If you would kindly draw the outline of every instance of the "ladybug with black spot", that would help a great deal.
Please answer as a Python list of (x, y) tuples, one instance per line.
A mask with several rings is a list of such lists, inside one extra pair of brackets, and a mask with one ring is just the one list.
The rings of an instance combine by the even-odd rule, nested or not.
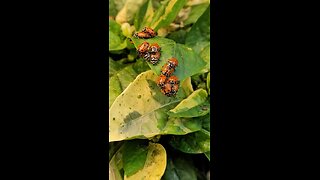
[(161, 49), (161, 47), (156, 43), (154, 43), (150, 45), (149, 48), (149, 52), (151, 53), (155, 53), (160, 51)]
[(172, 85), (177, 84), (181, 83), (180, 82), (178, 79), (178, 77), (173, 75), (174, 76), (170, 76), (167, 80), (168, 83)]
[(174, 72), (174, 68), (170, 67), (170, 66), (167, 62), (163, 67), (162, 65), (161, 74), (162, 74), (168, 77)]
[(142, 53), (146, 53), (148, 51), (150, 44), (148, 42), (144, 41), (143, 43), (139, 45), (137, 51), (138, 49), (138, 52)]
[(170, 66), (170, 67), (175, 68), (178, 66), (178, 60), (175, 58), (173, 57), (169, 59), (168, 62)]
[(179, 85), (178, 84), (174, 84), (171, 86), (171, 90), (170, 95), (171, 95), (175, 96), (178, 91), (179, 87)]
[(162, 88), (163, 87), (164, 87), (166, 80), (167, 82), (167, 77), (165, 75), (162, 74), (158, 77), (157, 81), (157, 85)]
[(172, 88), (173, 87), (169, 84), (168, 83), (164, 84), (164, 85), (161, 89), (161, 91), (164, 95), (171, 96)]
[(136, 34), (135, 32), (133, 36), (137, 38), (147, 39), (152, 37), (149, 33), (143, 32), (137, 32)]
[(161, 54), (160, 52), (155, 52), (157, 53), (151, 53), (150, 58), (150, 63), (154, 65), (158, 63), (160, 58)]
[(142, 32), (148, 33), (151, 37), (153, 37), (157, 36), (157, 34), (154, 30), (149, 27), (144, 27), (142, 30)]

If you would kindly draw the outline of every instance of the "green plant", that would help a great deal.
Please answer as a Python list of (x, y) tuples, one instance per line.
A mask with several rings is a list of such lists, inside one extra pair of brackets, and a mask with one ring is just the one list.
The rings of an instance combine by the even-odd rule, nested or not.
[[(109, 0), (109, 99), (109, 179), (191, 179), (206, 179), (210, 158), (210, 49), (210, 2), (206, 0), (199, 1), (183, 0), (166, 0), (162, 1), (152, 0)], [(180, 80), (180, 87), (176, 96), (168, 97), (162, 94), (156, 83), (156, 79), (160, 74), (161, 67), (172, 57), (176, 57), (180, 62), (174, 73)], [(158, 43), (161, 48), (161, 56), (158, 64), (154, 65), (137, 56), (136, 48), (144, 41), (151, 43)], [(158, 36), (148, 39), (139, 39), (132, 36), (133, 32), (142, 30), (146, 25), (158, 32)], [(203, 160), (199, 164), (198, 159)]]

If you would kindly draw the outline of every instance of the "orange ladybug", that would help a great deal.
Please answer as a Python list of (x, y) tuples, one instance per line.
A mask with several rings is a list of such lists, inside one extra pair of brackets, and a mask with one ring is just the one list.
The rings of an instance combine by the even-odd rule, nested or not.
[(150, 63), (152, 63), (154, 65), (158, 63), (160, 58), (160, 54), (161, 56), (160, 52), (157, 52), (150, 55)]
[(170, 96), (171, 94), (172, 89), (171, 91), (171, 85), (167, 83), (165, 85), (164, 83), (163, 89), (162, 87), (161, 92), (165, 95)]
[(143, 41), (143, 43), (139, 45), (137, 50), (139, 51), (137, 52), (143, 53), (147, 52), (149, 47), (149, 43), (145, 41), (144, 43)]
[(157, 33), (152, 29), (148, 27), (144, 27), (142, 30), (142, 32), (148, 33), (151, 37), (153, 37), (157, 36)]
[(162, 49), (161, 48), (157, 43), (154, 43), (150, 45), (149, 48), (149, 52), (154, 53), (158, 52)]
[(176, 68), (178, 65), (178, 60), (175, 58), (173, 57), (169, 59), (168, 62), (171, 68)]
[(174, 69), (170, 67), (170, 66), (167, 62), (163, 67), (162, 65), (161, 74), (162, 74), (168, 77), (174, 72)]
[(164, 75), (162, 74), (158, 77), (157, 81), (157, 85), (160, 87), (163, 87), (164, 86), (167, 79), (168, 78)]
[(143, 32), (138, 32), (133, 35), (133, 36), (137, 38), (140, 38), (147, 39), (152, 37), (149, 33)]
[(178, 93), (179, 85), (177, 84), (175, 84), (171, 86), (171, 90), (170, 95), (174, 95), (172, 96), (176, 95), (177, 91)]
[(167, 81), (167, 82), (171, 84), (171, 85), (178, 84), (180, 83), (177, 76), (170, 76)]

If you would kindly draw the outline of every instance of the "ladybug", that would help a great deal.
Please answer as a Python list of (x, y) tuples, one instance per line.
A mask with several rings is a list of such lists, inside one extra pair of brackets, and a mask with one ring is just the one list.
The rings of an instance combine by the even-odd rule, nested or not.
[(157, 81), (157, 85), (160, 87), (163, 87), (164, 86), (167, 79), (168, 78), (164, 75), (162, 74), (158, 77)]
[(144, 32), (137, 32), (139, 33), (135, 33), (133, 36), (137, 38), (141, 38), (146, 39), (153, 37), (148, 33)]
[(159, 52), (161, 48), (157, 43), (154, 43), (150, 45), (149, 48), (149, 52), (154, 53)]
[(179, 84), (180, 83), (177, 76), (170, 76), (167, 81), (168, 83), (172, 85), (177, 84)]
[(161, 75), (162, 74), (168, 77), (174, 72), (174, 69), (170, 67), (171, 66), (167, 63), (162, 67), (161, 71)]
[(137, 49), (139, 53), (143, 53), (147, 52), (149, 47), (149, 43), (145, 41), (146, 42), (144, 42), (138, 46), (138, 49)]
[(170, 95), (176, 95), (177, 91), (178, 93), (179, 85), (177, 84), (175, 84), (171, 86), (171, 91)]
[(142, 32), (148, 33), (151, 37), (153, 37), (157, 36), (157, 33), (152, 29), (148, 27), (144, 27), (142, 30)]
[(153, 65), (157, 64), (160, 58), (160, 54), (161, 56), (160, 52), (157, 52), (150, 55), (150, 61)]
[(162, 87), (161, 92), (165, 95), (170, 96), (171, 94), (172, 88), (171, 90), (171, 85), (167, 83), (165, 85), (164, 83), (163, 89)]
[(169, 59), (168, 62), (171, 68), (176, 68), (178, 65), (178, 60), (175, 58), (173, 57)]

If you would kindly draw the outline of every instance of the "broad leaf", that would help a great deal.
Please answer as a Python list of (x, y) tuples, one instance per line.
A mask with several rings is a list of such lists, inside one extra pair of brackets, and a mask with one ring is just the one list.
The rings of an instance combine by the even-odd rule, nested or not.
[(132, 38), (132, 40), (136, 48), (145, 41), (151, 44), (154, 43), (158, 43), (161, 48), (161, 56), (159, 61), (157, 65), (153, 65), (149, 62), (148, 64), (153, 71), (154, 72), (158, 75), (160, 75), (160, 72), (163, 65), (167, 63), (168, 59), (173, 57), (177, 58), (177, 59), (179, 63), (178, 67), (176, 67), (174, 74), (178, 77), (180, 81), (182, 81), (188, 77), (198, 73), (205, 67), (206, 63), (205, 61), (190, 48), (184, 45), (175, 43), (173, 40), (165, 38), (159, 37), (154, 37), (156, 38), (146, 39), (142, 39)]
[(207, 63), (205, 67), (201, 72), (201, 73), (205, 73), (210, 71), (210, 44), (206, 46), (200, 53), (200, 57)]
[(123, 153), (123, 163), (124, 173), (126, 176), (130, 176), (134, 174), (138, 171), (144, 167), (145, 162), (147, 158), (148, 150), (148, 142), (144, 140), (134, 140), (130, 141), (126, 141), (123, 148), (126, 150)]
[(207, 92), (203, 89), (199, 89), (195, 91), (189, 96), (185, 99), (180, 102), (176, 107), (168, 112), (168, 115), (172, 117), (194, 117), (203, 116), (210, 112), (210, 104), (207, 100), (206, 102), (208, 96)]
[(210, 132), (203, 129), (202, 130), (192, 133), (182, 136), (173, 136), (169, 142), (170, 145), (179, 150), (185, 153), (193, 153), (191, 154), (206, 153), (204, 152), (210, 151)]
[(187, 46), (192, 48), (195, 52), (200, 53), (204, 48), (210, 44), (210, 4), (206, 10), (192, 27), (190, 31), (188, 33), (185, 41)]
[(177, 31), (175, 31), (166, 36), (166, 38), (171, 39), (178, 43), (184, 44), (185, 43), (185, 39), (186, 37), (187, 31), (183, 29)]
[(173, 22), (176, 17), (185, 4), (186, 4), (187, 0), (166, 0), (160, 3), (162, 3), (161, 5), (157, 10), (152, 18), (151, 27), (152, 28), (156, 31), (160, 28), (163, 27), (165, 27), (169, 25)]
[[(145, 158), (146, 159), (143, 167), (132, 175), (127, 175), (125, 171), (125, 173), (124, 180), (148, 179), (161, 179), (165, 171), (166, 167), (167, 154), (164, 148), (161, 144), (153, 143), (150, 142), (148, 147), (147, 150), (147, 154)], [(140, 157), (136, 157), (134, 158), (130, 158), (136, 160), (136, 162), (131, 162), (133, 163), (128, 164), (128, 166), (135, 166), (132, 164), (136, 163), (142, 160), (138, 158)], [(135, 149), (125, 149), (129, 151)], [(124, 158), (123, 156), (124, 160), (125, 162), (125, 156)]]
[(175, 157), (169, 157), (167, 161), (166, 171), (165, 172), (162, 178), (162, 180), (197, 180), (196, 170), (192, 162), (192, 159), (187, 157), (173, 156)]
[[(190, 78), (186, 79), (182, 84), (176, 96), (177, 97), (167, 97), (160, 92), (160, 88), (156, 84), (156, 80), (158, 76), (150, 70), (137, 76), (137, 77), (116, 99), (109, 110), (109, 142), (137, 138), (149, 138), (167, 132), (165, 128), (170, 128), (169, 124), (181, 124), (188, 126), (194, 126), (185, 120), (177, 119), (168, 119), (167, 111), (176, 106), (181, 100), (189, 95), (192, 91)], [(193, 131), (186, 127), (185, 134)], [(175, 132), (168, 131), (173, 134)], [(193, 122), (197, 124), (200, 122)]]

